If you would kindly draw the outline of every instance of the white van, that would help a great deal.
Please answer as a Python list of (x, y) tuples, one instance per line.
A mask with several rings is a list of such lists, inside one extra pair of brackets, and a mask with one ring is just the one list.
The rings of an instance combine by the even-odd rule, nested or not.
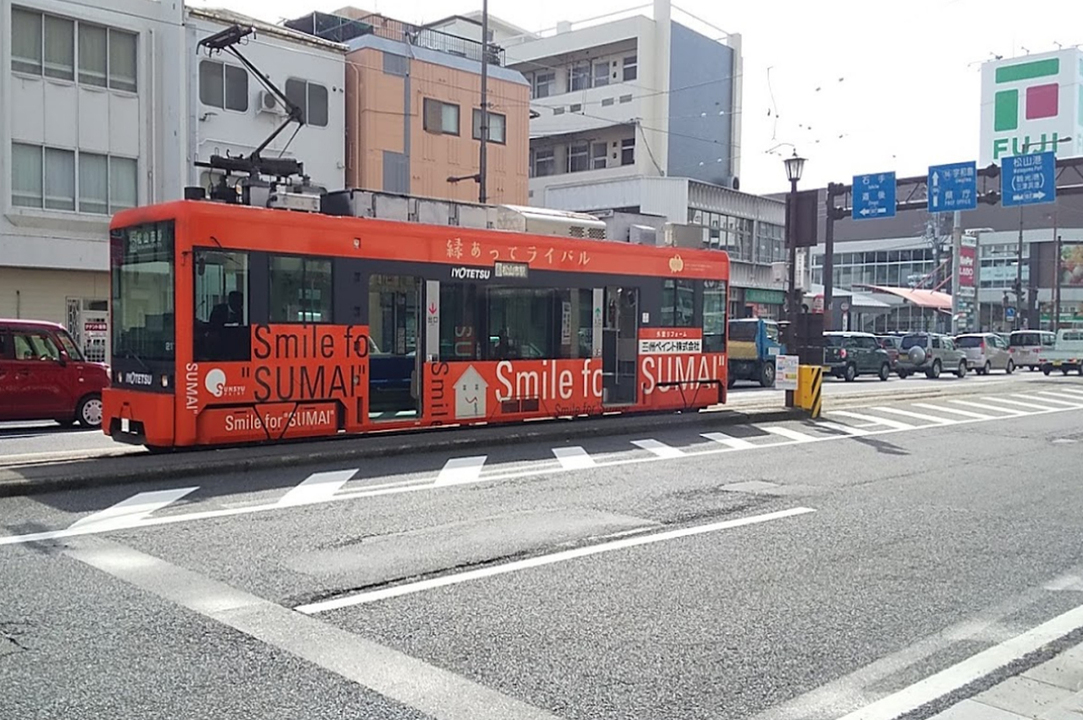
[(1054, 332), (1034, 330), (1019, 330), (1011, 333), (1009, 343), (1009, 349), (1016, 368), (1028, 367), (1032, 372), (1040, 368), (1041, 353), (1054, 349), (1056, 338)]

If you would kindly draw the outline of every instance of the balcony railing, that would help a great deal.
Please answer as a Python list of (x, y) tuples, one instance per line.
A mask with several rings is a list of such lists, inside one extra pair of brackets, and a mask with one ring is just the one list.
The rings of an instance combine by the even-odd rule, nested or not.
[[(406, 42), (416, 47), (428, 49), (480, 62), (484, 52), (482, 42), (464, 38), (431, 28), (411, 24), (376, 14), (372, 14), (356, 19), (347, 18), (323, 13), (313, 13), (300, 19), (286, 22), (287, 27), (328, 40), (343, 43), (360, 36), (373, 35), (399, 42)], [(489, 64), (503, 66), (505, 61), (504, 48), (489, 43)]]

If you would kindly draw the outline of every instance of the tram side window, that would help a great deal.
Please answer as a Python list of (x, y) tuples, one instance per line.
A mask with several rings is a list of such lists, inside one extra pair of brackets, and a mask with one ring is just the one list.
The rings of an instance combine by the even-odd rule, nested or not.
[(332, 264), (330, 260), (324, 259), (284, 256), (272, 256), (270, 262), (270, 322), (275, 323), (327, 323), (332, 321)]
[(194, 358), (196, 362), (217, 361), (247, 361), (251, 359), (251, 339), (248, 302), (249, 292), (249, 254), (209, 249), (197, 249), (195, 253), (194, 314)]
[(486, 345), (486, 358), (494, 360), (536, 359), (558, 358), (558, 326), (559, 318), (556, 311), (558, 292), (550, 289), (500, 287), (489, 287), (487, 293), (488, 341)]
[(477, 286), (472, 284), (456, 283), (440, 283), (440, 342), (439, 357), (441, 361), (455, 361), (476, 360), (481, 358), (481, 329)]
[(725, 351), (726, 343), (726, 306), (727, 298), (726, 283), (718, 281), (705, 281), (703, 293), (703, 352), (720, 353)]
[(559, 331), (559, 358), (565, 359), (588, 358), (592, 357), (593, 341), (593, 294), (591, 289), (569, 289), (557, 291), (554, 321), (555, 329)]
[(694, 285), (692, 281), (678, 280), (664, 280), (661, 320), (661, 327), (692, 327), (694, 323)]

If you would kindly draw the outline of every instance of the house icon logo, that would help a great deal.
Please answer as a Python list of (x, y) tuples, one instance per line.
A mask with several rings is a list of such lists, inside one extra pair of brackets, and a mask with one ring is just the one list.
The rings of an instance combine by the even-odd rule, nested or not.
[(455, 419), (480, 419), (486, 417), (488, 383), (476, 369), (473, 365), (469, 365), (455, 383)]

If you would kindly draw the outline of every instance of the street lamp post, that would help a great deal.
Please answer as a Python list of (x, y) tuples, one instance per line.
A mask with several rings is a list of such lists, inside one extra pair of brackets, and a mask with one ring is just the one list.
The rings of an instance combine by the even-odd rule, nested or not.
[(789, 252), (789, 278), (788, 317), (790, 324), (792, 338), (796, 339), (796, 331), (800, 298), (796, 280), (797, 244), (796, 222), (797, 212), (797, 185), (803, 173), (805, 159), (798, 156), (795, 149), (792, 156), (784, 160), (785, 171), (791, 186), (787, 201), (786, 226), (787, 245)]

